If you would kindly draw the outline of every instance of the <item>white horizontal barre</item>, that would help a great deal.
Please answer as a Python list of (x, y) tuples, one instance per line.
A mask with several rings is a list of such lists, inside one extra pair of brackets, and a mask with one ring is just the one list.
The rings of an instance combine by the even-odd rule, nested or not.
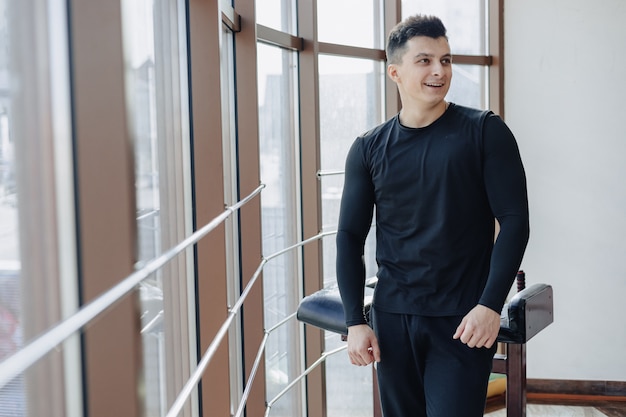
[(31, 366), (37, 361), (108, 308), (118, 301), (135, 288), (138, 284), (160, 268), (188, 247), (196, 243), (207, 234), (213, 230), (234, 212), (262, 191), (266, 185), (262, 184), (245, 198), (232, 206), (226, 208), (224, 212), (200, 229), (164, 253), (148, 262), (142, 267), (96, 298), (82, 307), (75, 313), (60, 322), (0, 363), (0, 389)]

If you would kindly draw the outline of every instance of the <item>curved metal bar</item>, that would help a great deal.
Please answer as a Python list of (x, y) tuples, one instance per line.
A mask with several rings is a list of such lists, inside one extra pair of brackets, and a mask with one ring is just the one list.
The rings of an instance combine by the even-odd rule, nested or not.
[(217, 227), (234, 212), (262, 191), (266, 185), (262, 184), (245, 198), (234, 205), (229, 207), (220, 215), (166, 252), (148, 262), (144, 266), (127, 277), (113, 287), (82, 307), (74, 314), (63, 320), (35, 339), (27, 345), (0, 363), (0, 389), (57, 346), (131, 291), (141, 282), (168, 262), (188, 247), (196, 243), (203, 237)]
[(241, 305), (247, 296), (252, 286), (260, 274), (267, 260), (263, 259), (235, 306), (230, 309), (226, 319), (218, 331), (202, 357), (196, 368), (186, 383), (165, 417), (175, 417), (179, 414), (188, 398), (198, 384), (207, 366), (215, 353), (228, 330)]
[(343, 175), (346, 172), (343, 170), (319, 170), (316, 174), (318, 178), (319, 179), (320, 179), (325, 176)]
[(336, 233), (336, 231), (330, 231), (321, 233), (298, 243), (283, 249), (273, 254), (263, 258), (257, 269), (248, 283), (235, 303), (230, 309), (226, 319), (218, 331), (203, 355), (197, 367), (189, 378), (166, 415), (166, 417), (175, 417), (179, 414), (188, 398), (191, 394), (199, 382), (206, 368), (227, 332), (229, 327), (258, 278), (263, 268), (268, 261), (296, 248), (303, 246), (311, 242)]
[(297, 312), (294, 312), (269, 329), (264, 331), (264, 336), (260, 345), (247, 382), (236, 412), (234, 417), (241, 417), (243, 413), (253, 383), (264, 352), (268, 337), (273, 331), (287, 322), (296, 316)]
[(310, 373), (314, 369), (320, 364), (326, 360), (326, 358), (339, 352), (347, 348), (347, 344), (328, 352), (324, 352), (321, 356), (298, 377), (289, 384), (279, 393), (270, 401), (267, 404), (265, 415), (265, 417), (268, 417), (272, 406), (277, 401), (297, 383)]
[(294, 249), (305, 245), (313, 241), (315, 241), (327, 236), (329, 236), (338, 233), (335, 231), (329, 231), (325, 232), (322, 232), (316, 235), (298, 243), (291, 246), (283, 249), (265, 258), (269, 261), (270, 260), (281, 255)]

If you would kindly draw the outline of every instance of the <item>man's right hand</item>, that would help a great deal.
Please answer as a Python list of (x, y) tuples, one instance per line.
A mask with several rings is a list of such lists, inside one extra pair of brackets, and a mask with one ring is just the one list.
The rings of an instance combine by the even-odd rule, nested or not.
[(348, 336), (347, 340), (348, 344), (348, 354), (352, 364), (359, 366), (363, 366), (368, 365), (374, 361), (380, 362), (380, 351), (377, 339), (372, 329), (367, 324), (362, 324), (348, 327)]

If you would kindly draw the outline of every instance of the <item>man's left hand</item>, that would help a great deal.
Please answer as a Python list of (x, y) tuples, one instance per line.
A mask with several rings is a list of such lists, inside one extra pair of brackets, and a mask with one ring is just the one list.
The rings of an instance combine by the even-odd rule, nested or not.
[(458, 339), (471, 348), (479, 348), (484, 347), (489, 348), (495, 343), (500, 327), (500, 314), (485, 306), (481, 305), (477, 305), (463, 318), (452, 339)]

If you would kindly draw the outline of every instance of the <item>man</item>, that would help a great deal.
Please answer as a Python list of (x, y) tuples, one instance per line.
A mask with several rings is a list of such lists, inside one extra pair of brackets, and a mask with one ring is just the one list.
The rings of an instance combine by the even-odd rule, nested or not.
[[(398, 115), (356, 139), (347, 156), (344, 187), (337, 236), (337, 277), (348, 327), (348, 353), (352, 364), (363, 366), (376, 361), (382, 409), (385, 417), (471, 417), (483, 415), (487, 387), (500, 324), (500, 312), (522, 259), (529, 233), (525, 174), (514, 137), (502, 120), (491, 112), (475, 110), (444, 101), (452, 78), (452, 58), (444, 25), (437, 17), (414, 16), (398, 24), (389, 35), (387, 45), (388, 75), (397, 85), (403, 106)], [(376, 207), (376, 218), (378, 278), (371, 314), (373, 331), (367, 324), (363, 312), (363, 290), (365, 274), (362, 258), (365, 239)], [(494, 244), (495, 218), (501, 229)]]

